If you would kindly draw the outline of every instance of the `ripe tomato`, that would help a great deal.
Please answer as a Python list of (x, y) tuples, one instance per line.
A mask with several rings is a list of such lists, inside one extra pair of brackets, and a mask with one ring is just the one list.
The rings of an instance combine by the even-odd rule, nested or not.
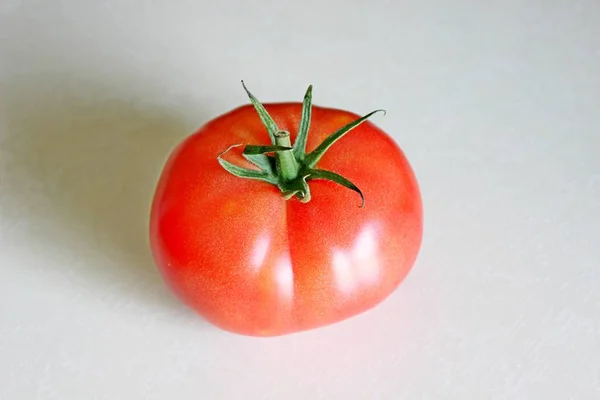
[[(394, 291), (412, 267), (420, 247), (422, 235), (422, 203), (416, 179), (404, 154), (389, 136), (367, 120), (374, 112), (361, 118), (350, 112), (311, 105), (312, 91), (310, 86), (303, 103), (262, 104), (246, 89), (251, 102), (212, 120), (182, 142), (170, 156), (158, 183), (151, 211), (150, 226), (151, 249), (163, 278), (180, 298), (210, 322), (228, 331), (255, 336), (274, 336), (315, 328), (343, 320), (374, 307)], [(364, 194), (364, 208), (360, 200)]]

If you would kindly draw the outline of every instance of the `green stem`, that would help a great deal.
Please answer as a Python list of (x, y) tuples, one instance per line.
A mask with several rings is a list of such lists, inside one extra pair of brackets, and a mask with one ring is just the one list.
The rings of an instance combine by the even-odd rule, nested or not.
[[(299, 166), (292, 149), (279, 151), (275, 152), (276, 164), (276, 168), (280, 171), (280, 175), (284, 181), (290, 181), (297, 178), (299, 171)], [(275, 135), (275, 145), (290, 148), (291, 146), (290, 134), (286, 131), (278, 131)]]
[(217, 156), (218, 161), (225, 170), (238, 177), (263, 181), (276, 185), (281, 191), (285, 200), (295, 197), (305, 203), (311, 200), (310, 188), (307, 182), (314, 179), (324, 179), (334, 182), (358, 193), (362, 199), (361, 207), (364, 207), (365, 199), (360, 189), (348, 179), (334, 172), (316, 168), (316, 165), (327, 150), (336, 142), (349, 132), (367, 120), (374, 114), (383, 110), (376, 110), (343, 126), (329, 136), (310, 153), (306, 154), (307, 135), (310, 127), (312, 100), (312, 85), (308, 88), (303, 101), (301, 118), (295, 143), (292, 148), (289, 132), (280, 130), (265, 108), (248, 90), (244, 85), (251, 102), (272, 139), (271, 145), (247, 145), (242, 154), (247, 160), (260, 170), (250, 169), (237, 166), (221, 158), (229, 149)]

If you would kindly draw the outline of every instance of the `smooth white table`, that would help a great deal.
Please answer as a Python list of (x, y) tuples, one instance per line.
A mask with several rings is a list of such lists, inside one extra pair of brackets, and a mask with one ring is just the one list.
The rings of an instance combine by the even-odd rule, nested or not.
[[(600, 7), (596, 1), (311, 1), (295, 2), (273, 1), (5, 0), (0, 3), (0, 399), (563, 399), (600, 399)], [(413, 271), (395, 294), (373, 311), (331, 327), (273, 339), (256, 339), (225, 333), (204, 322), (176, 301), (160, 280), (147, 248), (147, 214), (157, 177), (172, 147), (208, 119), (247, 101), (240, 82), (243, 78), (262, 101), (300, 101), (308, 83), (314, 84), (314, 103), (362, 112), (386, 107), (388, 114), (373, 121), (392, 134), (411, 160), (422, 188), (426, 223), (423, 247)]]

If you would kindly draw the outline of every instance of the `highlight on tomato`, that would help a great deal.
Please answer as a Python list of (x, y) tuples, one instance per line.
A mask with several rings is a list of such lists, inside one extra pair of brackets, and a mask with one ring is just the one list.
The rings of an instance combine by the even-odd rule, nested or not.
[(348, 111), (312, 105), (312, 86), (308, 87), (303, 102), (262, 104), (242, 83), (250, 102), (208, 122), (178, 145), (167, 160), (157, 185), (150, 214), (150, 240), (152, 253), (162, 277), (180, 299), (208, 321), (227, 331), (254, 336), (275, 336), (317, 328), (350, 318), (379, 304), (398, 287), (414, 264), (421, 244), (423, 220), (421, 196), (415, 175), (403, 152), (389, 135), (368, 120), (384, 110), (376, 110), (361, 117)]

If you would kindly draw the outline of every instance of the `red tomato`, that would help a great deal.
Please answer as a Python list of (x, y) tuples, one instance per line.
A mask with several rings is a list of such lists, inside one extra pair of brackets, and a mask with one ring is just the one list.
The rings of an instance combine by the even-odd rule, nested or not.
[[(268, 104), (264, 106), (275, 124), (263, 123), (257, 112), (263, 107), (248, 93), (254, 103), (240, 107), (209, 122), (181, 143), (170, 156), (157, 186), (150, 219), (151, 248), (162, 276), (178, 296), (207, 320), (228, 331), (255, 336), (275, 336), (319, 327), (340, 321), (372, 308), (392, 293), (409, 272), (417, 256), (422, 239), (422, 203), (416, 179), (404, 154), (389, 136), (365, 118), (325, 152), (312, 169), (303, 165), (314, 150), (334, 132), (360, 118), (354, 113), (311, 105), (311, 88), (303, 103)], [(256, 173), (260, 169), (241, 153), (242, 147), (236, 147), (218, 159), (223, 151), (236, 144), (279, 146), (270, 148), (245, 147), (248, 152), (261, 153), (254, 161), (268, 161), (276, 183), (233, 175), (234, 164)], [(296, 141), (303, 113), (311, 122), (306, 144), (308, 155), (298, 150), (296, 160), (299, 167), (286, 172), (284, 156), (290, 158), (289, 141)], [(333, 182), (315, 172), (314, 168), (334, 172), (348, 180)], [(349, 191), (353, 182), (363, 193), (365, 202), (363, 208), (356, 187)], [(281, 131), (289, 131), (291, 138), (276, 139)], [(301, 190), (310, 187), (310, 195)]]

